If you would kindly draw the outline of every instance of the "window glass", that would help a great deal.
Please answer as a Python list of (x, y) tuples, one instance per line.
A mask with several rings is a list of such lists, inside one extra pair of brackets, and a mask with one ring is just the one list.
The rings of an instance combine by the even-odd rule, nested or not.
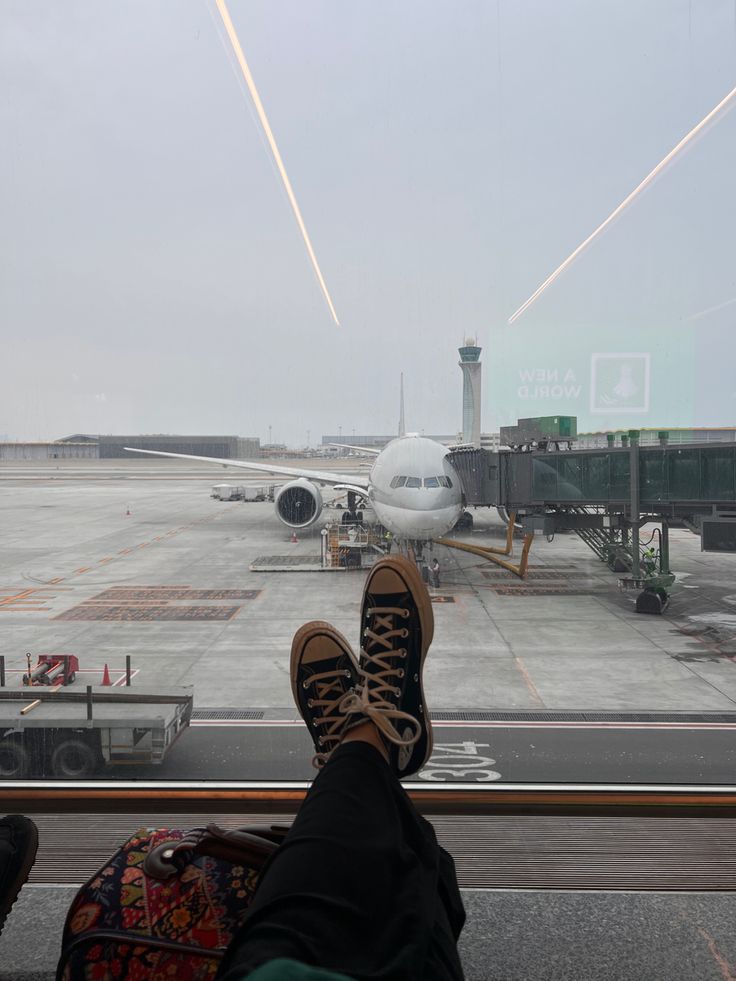
[(594, 454), (582, 459), (582, 463), (585, 471), (585, 497), (592, 501), (606, 501), (608, 497), (610, 484), (610, 459), (608, 455)]
[(669, 485), (670, 493), (675, 497), (686, 500), (697, 500), (700, 496), (701, 487), (700, 482), (700, 454), (698, 450), (689, 450), (679, 449), (669, 456)]
[[(435, 746), (419, 782), (731, 782), (736, 698), (736, 294), (733, 267), (736, 250), (736, 8), (732, 3), (549, 0), (372, 0), (371, 4), (277, 0), (117, 4), (0, 2), (0, 333), (0, 686), (0, 779), (309, 781), (314, 752), (292, 697), (291, 642), (305, 621), (326, 620), (354, 644), (363, 634), (363, 591), (372, 567), (386, 555), (410, 557), (423, 577), (436, 557), (441, 588), (430, 588), (435, 627), (423, 681)], [(404, 493), (442, 487), (443, 495)]]
[(701, 484), (703, 491), (709, 498), (729, 501), (736, 500), (736, 447), (725, 448), (721, 449), (711, 447), (711, 451), (701, 457), (702, 477)]
[(642, 501), (656, 503), (667, 499), (667, 476), (666, 465), (667, 455), (665, 451), (649, 450), (640, 454), (640, 478)]

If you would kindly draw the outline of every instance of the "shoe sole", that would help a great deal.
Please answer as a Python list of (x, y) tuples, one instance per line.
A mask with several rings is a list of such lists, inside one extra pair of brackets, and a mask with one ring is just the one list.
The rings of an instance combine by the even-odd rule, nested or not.
[(27, 827), (28, 841), (19, 871), (9, 887), (0, 908), (0, 934), (3, 929), (8, 915), (17, 899), (23, 886), (27, 882), (31, 869), (34, 864), (38, 847), (38, 830), (35, 824), (30, 819), (26, 819), (28, 823)]
[(296, 706), (301, 716), (301, 709), (299, 704), (297, 674), (303, 650), (311, 639), (319, 635), (326, 635), (342, 648), (354, 663), (356, 677), (358, 673), (358, 664), (349, 642), (333, 625), (326, 621), (310, 621), (298, 629), (292, 641), (290, 660), (290, 675), (292, 695)]
[(431, 757), (433, 748), (433, 737), (431, 716), (427, 706), (423, 688), (423, 665), (433, 639), (434, 619), (431, 601), (425, 584), (415, 564), (401, 554), (380, 559), (370, 570), (366, 584), (366, 590), (371, 577), (381, 568), (391, 568), (405, 580), (414, 600), (418, 612), (422, 635), (421, 652), (419, 668), (419, 688), (424, 714), (424, 724), (427, 735), (427, 746), (424, 760), (410, 775), (419, 771)]

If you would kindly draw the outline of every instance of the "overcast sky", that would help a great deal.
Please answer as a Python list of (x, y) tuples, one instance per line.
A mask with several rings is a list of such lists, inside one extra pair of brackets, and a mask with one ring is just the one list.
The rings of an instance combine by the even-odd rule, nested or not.
[[(736, 109), (721, 118), (511, 327), (507, 318), (678, 141), (736, 85), (736, 3), (723, 0), (228, 0), (231, 12), (342, 325), (332, 323), (264, 139), (209, 0), (0, 0), (0, 438), (54, 438), (73, 432), (226, 432), (304, 444), (326, 433), (395, 432), (400, 370), (405, 374), (408, 428), (452, 434), (462, 422), (457, 348), (466, 334), (476, 335), (484, 350), (484, 430), (516, 417), (569, 410), (585, 427), (609, 425), (736, 425)], [(647, 390), (606, 416), (622, 388), (620, 357), (633, 353), (647, 359)], [(551, 390), (567, 376), (568, 394)]]

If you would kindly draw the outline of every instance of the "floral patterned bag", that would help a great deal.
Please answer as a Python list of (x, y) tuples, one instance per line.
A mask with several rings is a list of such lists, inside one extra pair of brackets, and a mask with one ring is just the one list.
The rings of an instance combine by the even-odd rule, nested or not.
[(130, 838), (77, 893), (66, 919), (56, 981), (112, 981), (119, 978), (134, 981), (211, 981), (230, 939), (242, 921), (255, 890), (259, 873), (289, 829), (278, 827), (226, 831), (211, 825), (188, 832), (162, 829), (142, 829)]

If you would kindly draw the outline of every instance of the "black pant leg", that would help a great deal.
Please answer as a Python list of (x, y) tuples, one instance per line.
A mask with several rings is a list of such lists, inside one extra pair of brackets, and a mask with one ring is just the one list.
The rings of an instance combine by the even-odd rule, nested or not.
[(218, 976), (221, 981), (235, 981), (268, 960), (283, 957), (341, 972), (360, 981), (457, 980), (463, 978), (455, 943), (464, 918), (452, 866), (439, 848), (432, 826), (419, 816), (401, 785), (375, 747), (356, 741), (341, 745), (316, 778), (286, 838), (265, 869), (244, 924), (232, 942)]

